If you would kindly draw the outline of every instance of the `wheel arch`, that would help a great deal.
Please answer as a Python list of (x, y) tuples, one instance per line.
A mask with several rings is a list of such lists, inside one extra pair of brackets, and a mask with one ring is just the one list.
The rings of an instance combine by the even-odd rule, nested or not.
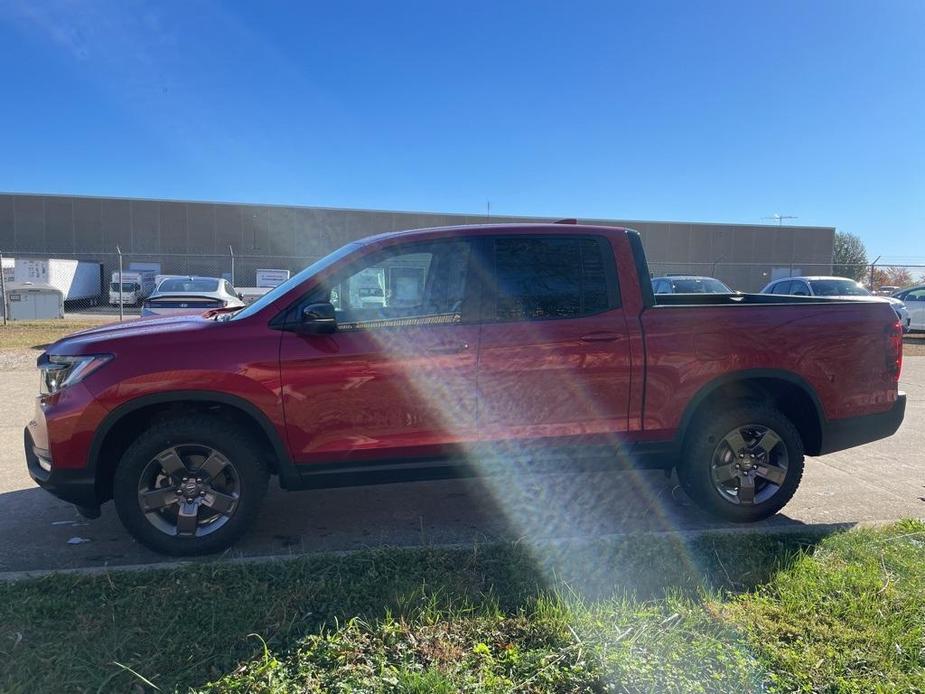
[(231, 418), (242, 426), (250, 429), (258, 441), (267, 451), (270, 470), (278, 475), (283, 486), (296, 475), (287, 446), (265, 413), (245, 399), (222, 392), (203, 390), (184, 390), (145, 395), (122, 404), (111, 411), (96, 430), (88, 453), (87, 468), (94, 471), (98, 498), (103, 501), (112, 497), (112, 479), (121, 454), (132, 438), (158, 418), (179, 414), (190, 410), (212, 412)]
[(723, 375), (702, 386), (688, 404), (683, 413), (679, 429), (679, 439), (683, 446), (691, 424), (697, 416), (722, 403), (734, 401), (760, 400), (771, 403), (785, 414), (799, 431), (807, 455), (819, 455), (822, 443), (822, 433), (825, 417), (821, 402), (814, 388), (800, 376), (792, 372), (774, 369), (749, 369)]

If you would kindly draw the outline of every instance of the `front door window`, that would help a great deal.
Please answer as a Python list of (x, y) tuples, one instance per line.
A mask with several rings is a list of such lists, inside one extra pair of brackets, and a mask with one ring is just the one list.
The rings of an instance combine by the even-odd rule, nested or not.
[(403, 326), (461, 323), (470, 245), (467, 241), (445, 241), (387, 249), (362, 260), (328, 283), (329, 300), (334, 306), (339, 330), (353, 330)]

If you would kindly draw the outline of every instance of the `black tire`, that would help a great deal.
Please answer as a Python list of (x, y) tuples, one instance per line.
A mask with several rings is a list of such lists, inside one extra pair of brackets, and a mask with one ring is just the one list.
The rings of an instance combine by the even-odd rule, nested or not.
[[(765, 404), (740, 403), (726, 412), (709, 412), (695, 418), (687, 433), (681, 462), (677, 471), (683, 489), (703, 510), (722, 519), (734, 522), (754, 522), (775, 514), (789, 502), (800, 483), (804, 467), (804, 449), (800, 434), (791, 421), (777, 409)], [(733, 448), (726, 440), (727, 435), (737, 431), (762, 435), (762, 428), (775, 434), (779, 442), (768, 454), (755, 445), (744, 448), (744, 455), (731, 454)], [(757, 451), (763, 467), (734, 472), (738, 476), (723, 482), (716, 481), (728, 473), (733, 465), (749, 465), (750, 451)], [(757, 473), (769, 474), (769, 467), (780, 483), (776, 484)], [(750, 483), (742, 478), (751, 478), (752, 490), (740, 489)], [(746, 443), (760, 439), (745, 439)], [(752, 461), (750, 465), (762, 465)]]
[[(179, 556), (207, 554), (226, 549), (239, 539), (254, 522), (267, 489), (269, 473), (260, 448), (240, 427), (212, 415), (192, 414), (158, 421), (140, 435), (125, 451), (116, 469), (113, 486), (115, 506), (122, 523), (135, 539), (157, 552)], [(188, 517), (196, 528), (193, 535), (168, 534), (171, 514), (180, 512), (187, 502), (177, 493), (174, 504), (165, 502), (162, 509), (147, 512), (142, 509), (142, 490), (151, 478), (151, 469), (162, 469), (158, 479), (147, 491), (171, 494), (173, 486), (182, 487), (181, 479), (200, 477), (214, 483), (215, 489), (205, 486), (209, 491), (190, 492), (189, 509), (196, 508)], [(168, 475), (156, 457), (168, 450), (178, 451), (177, 456), (192, 471)], [(196, 461), (205, 470), (203, 459), (210, 455), (204, 452), (197, 457), (194, 453), (211, 450), (224, 465), (215, 476), (197, 472)], [(210, 499), (214, 502), (216, 496), (234, 499), (231, 509), (221, 513), (206, 505)], [(226, 495), (214, 494), (230, 478), (235, 488)], [(207, 529), (205, 525), (209, 519), (216, 522)], [(179, 518), (173, 521), (179, 529)]]

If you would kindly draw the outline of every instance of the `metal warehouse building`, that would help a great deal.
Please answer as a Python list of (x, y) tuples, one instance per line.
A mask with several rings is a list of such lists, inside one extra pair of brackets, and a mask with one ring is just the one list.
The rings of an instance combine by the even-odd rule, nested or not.
[[(238, 286), (253, 285), (257, 268), (280, 268), (295, 271), (349, 241), (384, 231), (461, 224), (552, 221), (547, 218), (426, 213), (290, 206), (47, 195), (0, 194), (0, 250), (5, 256), (73, 258), (103, 262), (107, 275), (117, 267), (117, 246), (121, 249), (126, 269), (131, 262), (160, 262), (163, 273), (214, 275), (234, 273)], [(742, 291), (757, 291), (772, 278), (790, 273), (825, 274), (831, 272), (834, 228), (824, 227), (722, 224), (581, 218), (580, 222), (634, 228), (641, 232), (653, 273), (713, 274)]]

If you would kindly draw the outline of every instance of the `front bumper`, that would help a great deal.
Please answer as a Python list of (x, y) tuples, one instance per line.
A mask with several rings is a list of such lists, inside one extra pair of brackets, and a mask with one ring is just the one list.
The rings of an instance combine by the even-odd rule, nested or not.
[(820, 455), (826, 454), (861, 445), (891, 436), (898, 430), (903, 420), (906, 406), (906, 393), (900, 392), (895, 403), (891, 409), (881, 413), (825, 422), (822, 427), (821, 446)]
[(24, 432), (24, 446), (28, 472), (33, 480), (44, 489), (61, 499), (86, 510), (98, 509), (100, 502), (97, 491), (94, 472), (87, 469), (64, 469), (55, 467), (48, 451), (37, 447), (27, 426)]

